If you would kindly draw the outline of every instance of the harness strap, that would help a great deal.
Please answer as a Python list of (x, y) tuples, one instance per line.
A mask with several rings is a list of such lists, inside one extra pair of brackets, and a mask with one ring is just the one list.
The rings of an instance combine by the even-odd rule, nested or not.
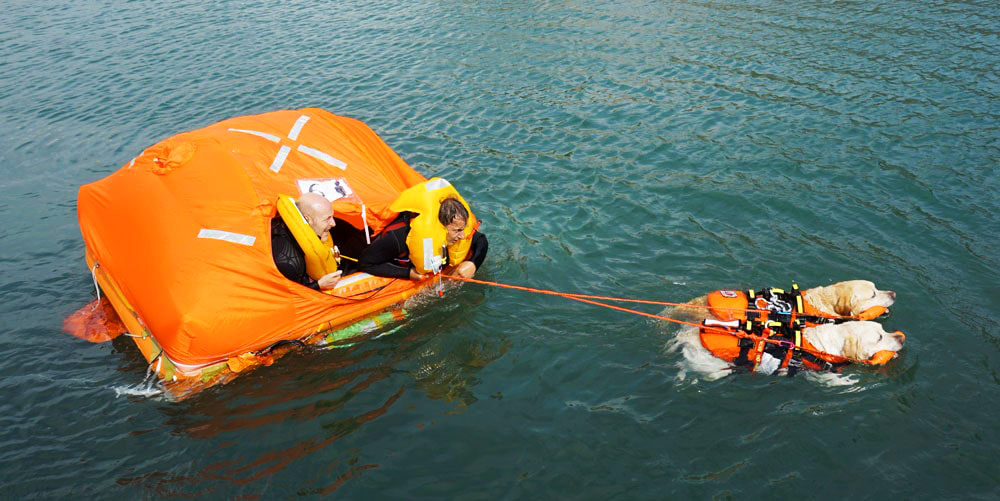
[(755, 372), (759, 366), (764, 352), (764, 347), (765, 343), (762, 339), (755, 341), (754, 347), (755, 355), (754, 359), (750, 368), (751, 372)]
[(749, 366), (750, 362), (748, 357), (750, 349), (754, 346), (753, 340), (746, 338), (741, 338), (739, 341), (739, 345), (740, 351), (738, 356), (734, 359), (733, 364), (738, 367)]
[[(803, 344), (802, 330), (804, 326), (800, 320), (790, 324), (778, 321), (758, 322), (748, 320), (737, 327), (729, 328), (732, 334), (739, 337), (739, 354), (732, 360), (735, 367), (745, 367), (755, 373), (761, 366), (765, 354), (781, 361), (772, 373), (785, 368), (789, 377), (793, 376), (801, 369), (807, 367), (813, 370), (824, 371), (837, 371), (851, 362), (832, 362), (807, 351)], [(742, 330), (747, 336), (738, 335)]]
[(782, 368), (787, 368), (789, 376), (793, 376), (797, 371), (797, 367), (792, 367), (791, 363), (796, 352), (801, 352), (800, 347), (801, 349), (801, 331), (796, 324), (796, 328), (793, 329), (793, 336), (792, 345), (787, 349), (785, 357), (782, 363)]

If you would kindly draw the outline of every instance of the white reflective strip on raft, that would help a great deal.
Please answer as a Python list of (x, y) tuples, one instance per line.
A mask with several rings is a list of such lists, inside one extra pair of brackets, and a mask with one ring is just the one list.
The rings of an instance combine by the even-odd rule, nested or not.
[(428, 271), (434, 271), (434, 263), (433, 256), (434, 258), (433, 239), (431, 238), (424, 238), (422, 244), (423, 248), (424, 264), (423, 268)]
[(335, 290), (343, 287), (348, 286), (357, 282), (368, 278), (372, 278), (373, 276), (367, 273), (362, 272), (358, 272), (350, 275), (338, 281), (334, 289)]
[(298, 118), (288, 135), (288, 138), (292, 140), (297, 140), (298, 136), (301, 131), (302, 127), (306, 124), (310, 117), (303, 115)]
[(201, 229), (197, 238), (215, 239), (243, 245), (252, 246), (254, 245), (256, 237), (248, 235), (219, 230)]
[(272, 142), (277, 143), (281, 140), (279, 137), (274, 135), (252, 130), (247, 130), (231, 128), (227, 130), (238, 132), (254, 135), (263, 138)]
[[(348, 164), (322, 151), (302, 145), (298, 145), (297, 150), (301, 152), (342, 170), (346, 170)], [(281, 168), (291, 150), (291, 146), (282, 145), (270, 166), (270, 170), (277, 173)], [(303, 127), (309, 121), (310, 117), (302, 114), (297, 120), (288, 134), (288, 139), (296, 142)], [(272, 142), (281, 144), (281, 137), (259, 131), (231, 128), (227, 130), (249, 134), (260, 137)]]
[(430, 181), (425, 184), (426, 191), (432, 191), (450, 186), (452, 185), (446, 180), (441, 178), (439, 179), (435, 179)]
[(280, 170), (289, 153), (291, 150), (290, 146), (282, 145), (278, 153), (270, 166), (270, 170), (277, 172)]
[(330, 165), (346, 171), (347, 164), (322, 151), (308, 147), (300, 144), (297, 149), (303, 153), (313, 157)]
[(364, 225), (365, 234), (366, 240), (366, 244), (369, 245), (371, 244), (369, 228), (366, 217), (366, 208), (365, 204), (362, 204), (362, 211), (361, 215)]

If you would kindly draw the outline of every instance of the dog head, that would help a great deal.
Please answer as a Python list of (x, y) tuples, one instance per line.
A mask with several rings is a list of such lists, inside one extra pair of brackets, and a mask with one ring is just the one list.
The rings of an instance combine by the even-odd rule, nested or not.
[[(890, 333), (884, 330), (880, 323), (869, 321), (850, 321), (839, 324), (824, 324), (805, 329), (803, 333), (806, 339), (819, 351), (831, 355), (848, 358), (853, 360), (870, 361), (874, 363), (884, 363), (903, 347), (905, 335), (901, 332)], [(872, 360), (875, 355), (879, 354), (876, 360)]]
[(803, 293), (803, 298), (814, 307), (827, 313), (845, 316), (857, 316), (874, 307), (890, 307), (895, 301), (896, 293), (892, 291), (878, 290), (873, 282), (862, 280), (850, 280), (826, 286), (809, 289)]

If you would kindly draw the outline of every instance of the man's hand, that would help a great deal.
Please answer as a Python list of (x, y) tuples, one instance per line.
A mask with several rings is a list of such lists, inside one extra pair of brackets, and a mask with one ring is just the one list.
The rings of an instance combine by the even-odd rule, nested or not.
[(464, 261), (457, 266), (452, 273), (456, 276), (463, 278), (472, 278), (477, 270), (477, 269), (474, 263), (470, 261)]
[(339, 281), (343, 272), (337, 271), (321, 277), (318, 281), (319, 286), (321, 290), (326, 290), (334, 288)]

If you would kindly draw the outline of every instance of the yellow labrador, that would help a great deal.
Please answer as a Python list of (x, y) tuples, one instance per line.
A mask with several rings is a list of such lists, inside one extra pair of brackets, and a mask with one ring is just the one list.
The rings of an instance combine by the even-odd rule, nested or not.
[[(895, 302), (896, 292), (878, 289), (873, 282), (864, 280), (851, 280), (836, 283), (831, 285), (811, 288), (801, 292), (807, 309), (811, 308), (823, 314), (855, 317), (878, 307), (889, 308)], [(716, 318), (709, 312), (707, 296), (701, 296), (675, 308), (664, 310), (663, 315), (682, 320), (700, 322), (708, 318)]]

